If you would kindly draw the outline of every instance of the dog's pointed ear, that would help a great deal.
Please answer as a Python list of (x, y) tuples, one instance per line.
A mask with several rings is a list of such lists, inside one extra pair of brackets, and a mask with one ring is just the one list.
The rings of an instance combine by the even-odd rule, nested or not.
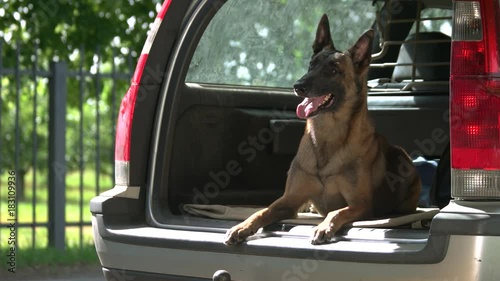
[(374, 36), (374, 32), (371, 28), (363, 34), (358, 40), (355, 45), (350, 48), (349, 51), (352, 60), (357, 72), (360, 73), (364, 72), (369, 66), (371, 60), (372, 44)]
[(312, 47), (313, 49), (313, 55), (315, 55), (320, 52), (325, 48), (328, 48), (333, 50), (335, 49), (331, 35), (328, 17), (325, 13), (321, 19), (319, 23), (317, 28), (316, 37)]

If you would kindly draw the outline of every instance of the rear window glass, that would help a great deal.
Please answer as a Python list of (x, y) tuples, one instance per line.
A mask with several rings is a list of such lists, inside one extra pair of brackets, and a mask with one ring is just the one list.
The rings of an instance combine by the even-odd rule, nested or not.
[[(452, 19), (452, 11), (448, 9), (431, 8), (427, 8), (422, 10), (420, 14), (420, 19), (419, 32), (440, 32), (447, 35), (451, 37), (452, 29), (451, 21)], [(416, 28), (417, 24), (416, 22), (409, 33), (417, 33)]]
[(312, 53), (312, 45), (319, 20), (324, 12), (329, 16), (332, 35), (337, 49), (344, 50), (354, 44), (361, 34), (372, 26), (376, 17), (376, 7), (372, 5), (372, 1), (360, 1), (344, 0), (340, 1), (308, 0), (229, 0), (222, 7), (211, 21), (200, 41), (192, 59), (185, 82), (255, 86), (280, 87), (290, 88), (296, 80), (306, 72), (309, 60)]

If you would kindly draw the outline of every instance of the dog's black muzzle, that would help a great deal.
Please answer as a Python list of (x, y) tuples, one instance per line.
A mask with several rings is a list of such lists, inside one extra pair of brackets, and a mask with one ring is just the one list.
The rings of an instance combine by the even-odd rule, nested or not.
[(297, 96), (303, 97), (305, 98), (308, 91), (306, 86), (302, 79), (299, 79), (294, 85), (294, 91)]

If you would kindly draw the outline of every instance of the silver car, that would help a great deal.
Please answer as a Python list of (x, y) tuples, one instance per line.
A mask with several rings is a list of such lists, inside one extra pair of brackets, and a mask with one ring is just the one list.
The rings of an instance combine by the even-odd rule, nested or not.
[[(165, 0), (145, 44), (129, 89), (122, 101), (117, 123), (115, 150), (115, 187), (92, 199), (91, 206), (95, 245), (106, 280), (257, 280), (438, 280), (443, 281), (500, 280), (500, 73), (500, 1), (402, 0), (357, 1), (347, 0)], [(308, 238), (313, 227), (314, 213), (305, 214), (305, 220), (288, 220), (267, 226), (238, 246), (223, 245), (224, 233), (254, 210), (269, 204), (283, 193), (287, 172), (304, 129), (304, 123), (295, 116), (295, 108), (301, 99), (293, 95), (292, 84), (306, 71), (317, 22), (324, 12), (329, 15), (336, 48), (344, 50), (366, 29), (375, 28), (376, 34), (369, 76), (369, 109), (378, 130), (394, 144), (402, 146), (414, 159), (423, 183), (418, 216), (401, 220), (391, 217), (356, 223), (340, 231), (329, 244), (311, 245)]]

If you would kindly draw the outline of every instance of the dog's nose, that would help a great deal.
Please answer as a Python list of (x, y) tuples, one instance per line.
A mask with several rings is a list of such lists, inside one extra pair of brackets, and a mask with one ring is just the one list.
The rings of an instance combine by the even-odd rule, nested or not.
[(301, 96), (303, 97), (305, 94), (307, 90), (306, 89), (306, 88), (301, 85), (296, 84), (295, 86), (294, 84), (294, 91), (296, 95)]

